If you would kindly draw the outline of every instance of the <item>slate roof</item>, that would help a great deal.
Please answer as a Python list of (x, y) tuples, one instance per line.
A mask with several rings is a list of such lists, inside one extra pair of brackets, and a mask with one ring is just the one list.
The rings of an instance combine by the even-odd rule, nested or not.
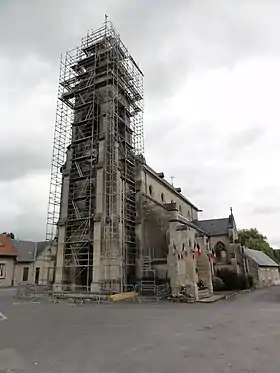
[(264, 252), (247, 248), (244, 248), (244, 252), (246, 256), (252, 260), (261, 267), (279, 267), (279, 265), (273, 260), (264, 253)]
[(44, 250), (46, 246), (46, 242), (38, 242), (38, 243), (31, 241), (11, 240), (16, 250), (18, 255), (17, 258), (18, 262), (33, 262), (35, 258), (37, 258)]
[(17, 256), (17, 252), (13, 244), (11, 239), (4, 234), (0, 234), (0, 256)]
[(230, 223), (230, 219), (228, 218), (220, 218), (220, 219), (200, 220), (201, 221), (198, 220), (194, 221), (195, 224), (208, 234), (211, 235), (221, 235), (228, 234), (228, 231)]

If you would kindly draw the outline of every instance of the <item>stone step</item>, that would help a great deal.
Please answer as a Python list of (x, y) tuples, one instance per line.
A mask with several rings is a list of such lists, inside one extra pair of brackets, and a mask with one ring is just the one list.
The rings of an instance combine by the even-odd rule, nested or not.
[(209, 289), (205, 289), (201, 290), (198, 290), (198, 298), (200, 299), (209, 298), (211, 295), (209, 291)]

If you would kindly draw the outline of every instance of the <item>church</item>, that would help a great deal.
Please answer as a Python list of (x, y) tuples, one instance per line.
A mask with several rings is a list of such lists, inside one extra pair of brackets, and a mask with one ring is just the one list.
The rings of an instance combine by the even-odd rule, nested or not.
[[(182, 286), (187, 287), (188, 292), (197, 300), (200, 293), (209, 294), (213, 293), (212, 278), (217, 268), (226, 267), (239, 273), (244, 272), (244, 265), (234, 217), (231, 209), (228, 217), (219, 219), (199, 220), (200, 209), (196, 206), (181, 193), (181, 188), (176, 188), (165, 179), (163, 172), (156, 172), (146, 164), (145, 160), (141, 159), (137, 163), (137, 208), (136, 229), (138, 250), (145, 259), (145, 266), (139, 261), (138, 269), (139, 277), (143, 279), (154, 279), (158, 282), (168, 279), (172, 292), (177, 293)], [(199, 284), (203, 284), (201, 290)]]
[(217, 260), (221, 260), (222, 264), (238, 270), (243, 266), (236, 253), (238, 244), (235, 223), (231, 212), (229, 219), (221, 219), (223, 229), (217, 233), (212, 225), (219, 225), (219, 221), (205, 222), (199, 220), (199, 209), (183, 195), (180, 188), (176, 188), (166, 181), (162, 172), (157, 172), (148, 165), (144, 157), (143, 98), (143, 73), (121, 40), (119, 35), (111, 23), (106, 20), (105, 25), (82, 38), (80, 46), (66, 53), (61, 62), (59, 97), (57, 111), (48, 221), (48, 241), (56, 243), (55, 284), (75, 288), (84, 287), (93, 292), (100, 291), (120, 292), (132, 286), (142, 293), (149, 288), (154, 289), (165, 283), (174, 294), (185, 285), (193, 298), (197, 299), (199, 290), (209, 294), (213, 291), (211, 278), (214, 272), (213, 259), (217, 251)]

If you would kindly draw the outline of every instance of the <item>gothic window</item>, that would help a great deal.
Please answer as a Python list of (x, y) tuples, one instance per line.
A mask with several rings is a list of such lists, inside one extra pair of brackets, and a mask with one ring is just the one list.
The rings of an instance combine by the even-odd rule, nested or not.
[(182, 208), (180, 204), (179, 207), (179, 212), (182, 213)]
[(164, 203), (165, 202), (165, 198), (164, 193), (161, 193), (161, 202)]
[(149, 185), (149, 192), (150, 196), (153, 196), (153, 189), (152, 185)]
[(214, 248), (216, 256), (217, 261), (226, 261), (226, 248), (224, 244), (220, 241), (218, 242), (217, 242)]

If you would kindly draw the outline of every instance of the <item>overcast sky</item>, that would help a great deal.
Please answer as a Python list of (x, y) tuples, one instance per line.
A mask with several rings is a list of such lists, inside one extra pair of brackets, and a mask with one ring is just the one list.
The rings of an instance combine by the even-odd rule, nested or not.
[(0, 208), (0, 231), (13, 231), (21, 239), (44, 239), (45, 231), (53, 132), (55, 119), (60, 53), (77, 46), (88, 29), (100, 28), (106, 12), (120, 33), (122, 38), (145, 74), (145, 151), (147, 162), (158, 172), (163, 171), (168, 179), (173, 175), (175, 185), (181, 187), (186, 197), (203, 210), (201, 218), (226, 217), (232, 205), (238, 228), (256, 227), (267, 236), (272, 246), (280, 248), (280, 236), (278, 223), (280, 219), (280, 174), (279, 170), (280, 148), (280, 4), (279, 0), (175, 0), (111, 0), (0, 0)]

